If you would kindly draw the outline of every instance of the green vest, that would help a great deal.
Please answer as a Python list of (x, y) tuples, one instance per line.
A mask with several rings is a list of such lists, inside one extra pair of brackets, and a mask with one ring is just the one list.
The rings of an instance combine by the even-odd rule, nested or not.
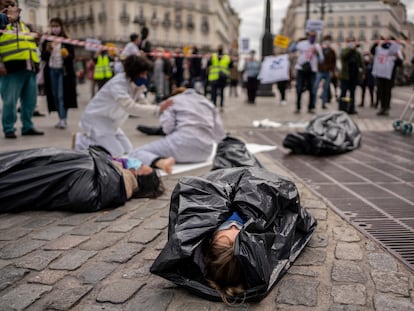
[(110, 65), (110, 61), (108, 56), (106, 55), (103, 56), (99, 55), (97, 59), (97, 62), (94, 69), (94, 79), (97, 80), (102, 80), (106, 78), (108, 79), (112, 77), (113, 75)]
[(17, 35), (14, 28), (11, 24), (7, 25), (5, 30), (14, 32), (13, 34), (9, 33), (3, 33), (0, 37), (0, 56), (3, 62), (13, 61), (18, 60), (27, 60), (31, 59), (35, 63), (39, 63), (39, 56), (37, 52), (37, 46), (34, 37), (30, 35), (26, 35), (23, 33), (29, 32), (21, 21), (20, 23), (21, 31)]
[(225, 74), (223, 75), (229, 76), (229, 67), (231, 60), (229, 56), (227, 55), (223, 55), (219, 61), (219, 59), (217, 54), (216, 53), (212, 55), (211, 61), (211, 65), (209, 70), (208, 81), (214, 81), (219, 80), (220, 73)]

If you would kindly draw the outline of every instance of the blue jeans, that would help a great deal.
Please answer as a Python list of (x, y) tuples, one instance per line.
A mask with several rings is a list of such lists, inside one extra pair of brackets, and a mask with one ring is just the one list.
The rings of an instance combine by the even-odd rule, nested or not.
[(309, 90), (309, 99), (308, 110), (314, 109), (315, 107), (315, 95), (313, 91), (314, 89), (315, 73), (313, 72), (310, 74), (304, 74), (302, 70), (297, 70), (296, 73), (296, 85), (297, 99), (296, 103), (297, 109), (299, 112), (301, 108), (301, 100), (302, 94), (306, 89)]
[(318, 72), (316, 73), (316, 77), (314, 85), (313, 93), (315, 97), (315, 103), (318, 92), (319, 85), (322, 80), (324, 80), (324, 83), (322, 95), (322, 106), (326, 106), (325, 105), (328, 100), (328, 98), (330, 83), (330, 73), (331, 72), (328, 71), (324, 72)]
[(16, 107), (18, 99), (20, 98), (21, 108), (21, 112), (22, 132), (26, 132), (34, 128), (32, 117), (36, 105), (37, 97), (37, 83), (36, 74), (37, 73), (25, 70), (21, 70), (13, 73), (9, 73), (1, 78), (1, 96), (3, 101), (2, 124), (4, 133), (14, 132), (16, 131), (15, 124), (17, 120), (17, 111)]
[(64, 104), (63, 83), (63, 78), (64, 72), (63, 68), (50, 68), (50, 77), (51, 91), (53, 98), (54, 103), (58, 113), (60, 119), (66, 119), (67, 117), (67, 111)]

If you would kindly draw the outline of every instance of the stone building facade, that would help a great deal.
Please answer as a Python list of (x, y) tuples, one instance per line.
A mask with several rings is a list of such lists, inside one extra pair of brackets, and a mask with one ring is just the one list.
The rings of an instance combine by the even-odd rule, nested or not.
[[(414, 23), (407, 21), (407, 13), (405, 5), (398, 0), (310, 0), (309, 20), (321, 20), (323, 16), (324, 26), (323, 34), (330, 34), (339, 49), (343, 46), (345, 39), (351, 36), (356, 38), (360, 42), (362, 51), (367, 51), (373, 42), (381, 37), (395, 36), (394, 37), (404, 41), (404, 52), (406, 56), (406, 62), (410, 61), (413, 55)], [(293, 40), (303, 37), (305, 33), (306, 5), (306, 0), (292, 0), (282, 24), (280, 34), (287, 36)]]
[(83, 40), (87, 38), (94, 38), (106, 42), (111, 42), (121, 46), (128, 42), (130, 33), (140, 33), (140, 29), (145, 25), (150, 29), (150, 37), (153, 47), (161, 46), (168, 49), (186, 46), (197, 46), (204, 51), (216, 50), (217, 46), (221, 44), (228, 48), (237, 49), (238, 35), (240, 20), (237, 13), (231, 7), (228, 0), (212, 0), (208, 1), (200, 0), (123, 0), (119, 1), (107, 0), (49, 0), (48, 10), (49, 17), (60, 16), (64, 21), (72, 37)]
[(47, 0), (18, 0), (18, 4), (21, 9), (21, 18), (25, 23), (29, 24), (34, 28), (32, 29), (40, 32), (43, 32), (47, 30), (48, 23), (47, 8)]

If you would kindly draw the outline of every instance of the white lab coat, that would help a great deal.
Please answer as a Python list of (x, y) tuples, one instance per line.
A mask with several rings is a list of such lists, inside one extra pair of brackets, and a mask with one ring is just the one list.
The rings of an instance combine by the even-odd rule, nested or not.
[(225, 135), (220, 117), (215, 106), (209, 100), (203, 96), (198, 94), (194, 89), (187, 89), (186, 91), (173, 97), (173, 104), (163, 112), (160, 118), (161, 125), (166, 136), (136, 149), (128, 155), (139, 159), (145, 164), (150, 165), (159, 158), (174, 157), (177, 163), (192, 163), (205, 161), (211, 154), (214, 144), (221, 140)]
[(140, 116), (146, 116), (158, 114), (158, 106), (151, 105), (144, 94), (146, 90), (145, 86), (138, 87), (126, 77), (125, 73), (119, 73), (106, 83), (91, 100), (86, 107), (79, 123), (82, 134), (77, 136), (75, 148), (81, 150), (87, 149), (91, 145), (95, 144), (105, 147), (112, 155), (117, 156), (129, 153), (132, 149), (132, 145), (122, 130), (121, 127), (128, 118), (129, 115)]

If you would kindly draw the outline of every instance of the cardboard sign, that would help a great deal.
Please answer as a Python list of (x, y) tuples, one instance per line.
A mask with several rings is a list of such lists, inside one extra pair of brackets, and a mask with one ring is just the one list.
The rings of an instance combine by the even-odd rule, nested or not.
[(274, 46), (275, 46), (283, 48), (287, 48), (289, 46), (290, 40), (288, 37), (280, 35), (276, 35), (274, 39)]
[(319, 33), (323, 32), (323, 28), (324, 24), (323, 21), (319, 20), (307, 20), (306, 23), (306, 32), (314, 31), (315, 32), (319, 32)]

